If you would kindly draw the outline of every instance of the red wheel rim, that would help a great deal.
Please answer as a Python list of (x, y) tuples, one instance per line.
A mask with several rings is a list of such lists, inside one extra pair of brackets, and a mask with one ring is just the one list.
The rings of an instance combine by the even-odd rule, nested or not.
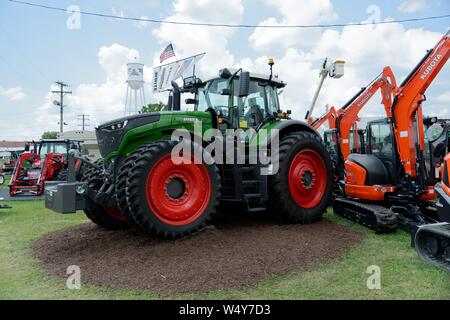
[(309, 149), (305, 149), (297, 153), (292, 162), (289, 171), (288, 180), (290, 193), (293, 199), (300, 207), (309, 209), (318, 205), (322, 199), (325, 193), (327, 184), (327, 173), (325, 165), (320, 155), (316, 151)]
[(193, 163), (189, 164), (182, 163), (177, 165), (172, 161), (170, 153), (160, 159), (152, 168), (147, 176), (146, 189), (147, 202), (152, 212), (156, 215), (158, 219), (168, 224), (178, 226), (186, 225), (196, 220), (205, 210), (210, 200), (211, 184), (206, 165)]
[(114, 219), (118, 221), (125, 221), (125, 217), (123, 215), (117, 207), (105, 207), (106, 212)]

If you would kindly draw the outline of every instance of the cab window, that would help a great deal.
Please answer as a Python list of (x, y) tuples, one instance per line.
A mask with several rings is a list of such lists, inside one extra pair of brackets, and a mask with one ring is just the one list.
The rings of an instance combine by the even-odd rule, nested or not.
[(56, 153), (63, 154), (63, 155), (67, 153), (67, 147), (66, 143), (44, 143), (41, 147), (40, 152), (40, 156), (41, 158), (45, 158), (46, 154), (51, 153)]
[(228, 84), (228, 80), (224, 79), (216, 79), (209, 82), (202, 88), (198, 88), (197, 99), (197, 111), (205, 111), (209, 108), (213, 108), (217, 111), (223, 111), (227, 110), (229, 97), (221, 94), (222, 90), (227, 88)]
[(370, 149), (371, 153), (379, 157), (392, 157), (394, 151), (393, 136), (391, 132), (391, 125), (387, 123), (375, 123), (370, 125)]

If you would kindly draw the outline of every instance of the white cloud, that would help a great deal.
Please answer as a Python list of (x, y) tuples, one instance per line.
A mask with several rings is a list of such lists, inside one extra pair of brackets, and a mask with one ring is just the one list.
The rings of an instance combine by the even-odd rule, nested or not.
[[(76, 119), (78, 114), (86, 113), (90, 115), (91, 123), (91, 130), (96, 124), (125, 115), (124, 114), (124, 102), (126, 86), (127, 73), (126, 64), (131, 61), (139, 60), (139, 52), (135, 49), (131, 49), (119, 44), (115, 43), (109, 46), (103, 46), (99, 48), (98, 55), (98, 61), (105, 75), (105, 81), (102, 83), (85, 83), (72, 88), (73, 94), (66, 96), (67, 106), (65, 110), (65, 122), (71, 124), (65, 130), (72, 130), (77, 129), (77, 124), (74, 119)], [(36, 122), (39, 124), (47, 124), (56, 128), (56, 124), (59, 120), (59, 114), (55, 112), (55, 106), (51, 103), (56, 97), (50, 93), (45, 98), (45, 102), (36, 113)]]
[(421, 11), (422, 11), (428, 7), (427, 2), (426, 0), (405, 0), (399, 5), (398, 10), (402, 12), (409, 13), (415, 13)]
[(18, 87), (4, 88), (0, 86), (0, 96), (1, 96), (5, 97), (11, 101), (20, 101), (24, 99), (25, 97), (26, 96), (21, 87)]
[[(404, 76), (420, 61), (426, 50), (434, 46), (442, 35), (422, 29), (406, 29), (402, 24), (390, 24), (386, 25), (359, 27), (347, 27), (340, 30), (327, 29), (316, 41), (312, 47), (296, 46), (289, 48), (283, 56), (276, 59), (275, 72), (279, 74), (281, 79), (285, 80), (288, 84), (282, 95), (283, 109), (292, 109), (295, 118), (303, 118), (311, 102), (318, 83), (319, 69), (325, 57), (347, 60), (344, 78), (339, 79), (327, 79), (321, 92), (314, 114), (315, 118), (323, 113), (325, 104), (329, 104), (340, 107), (356, 93), (361, 87), (365, 86), (382, 71), (384, 66), (391, 66), (399, 84)], [(378, 93), (371, 101), (364, 110), (364, 115), (383, 116), (384, 111), (380, 105), (381, 97)], [(250, 58), (240, 62), (247, 68), (253, 68), (267, 73), (267, 57), (260, 57), (253, 62)], [(432, 106), (424, 102), (425, 113), (434, 113), (437, 106)]]
[(149, 25), (149, 21), (145, 21), (149, 19), (148, 16), (141, 16), (140, 19), (142, 20), (138, 21), (137, 21), (133, 24), (137, 27), (136, 28), (140, 29), (144, 29), (145, 28)]
[(436, 99), (437, 102), (444, 103), (450, 103), (450, 92), (446, 92), (448, 93), (445, 93), (441, 95), (439, 95)]
[[(259, 25), (279, 26), (280, 25), (303, 25), (325, 23), (335, 21), (338, 17), (330, 0), (318, 0), (314, 1), (302, 0), (286, 0), (278, 2), (267, 0), (264, 2), (269, 6), (275, 7), (282, 16), (281, 20), (271, 17), (261, 22)], [(253, 48), (257, 50), (267, 50), (274, 47), (289, 48), (293, 46), (300, 45), (310, 46), (315, 44), (316, 39), (320, 37), (321, 33), (321, 29), (308, 29), (256, 28), (249, 39)]]
[[(168, 24), (164, 24), (152, 32), (162, 48), (168, 43), (172, 41), (177, 57), (185, 57), (202, 52), (206, 52), (207, 54), (198, 67), (199, 75), (207, 75), (216, 74), (221, 67), (234, 64), (234, 57), (228, 48), (228, 43), (235, 30), (219, 27), (209, 28), (194, 26), (177, 26)], [(167, 20), (178, 21), (225, 23), (240, 23), (244, 8), (240, 0), (217, 1), (211, 0), (175, 0), (173, 7), (173, 14), (165, 19)], [(160, 51), (154, 54), (154, 64), (159, 64), (159, 57)]]

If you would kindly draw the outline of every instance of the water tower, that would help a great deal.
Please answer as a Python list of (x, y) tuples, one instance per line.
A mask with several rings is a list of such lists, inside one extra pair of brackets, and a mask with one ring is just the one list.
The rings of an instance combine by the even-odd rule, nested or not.
[(143, 73), (144, 64), (136, 62), (132, 62), (127, 64), (128, 75), (127, 84), (126, 96), (125, 101), (125, 115), (130, 115), (135, 114), (139, 111), (142, 106), (146, 105), (145, 100)]

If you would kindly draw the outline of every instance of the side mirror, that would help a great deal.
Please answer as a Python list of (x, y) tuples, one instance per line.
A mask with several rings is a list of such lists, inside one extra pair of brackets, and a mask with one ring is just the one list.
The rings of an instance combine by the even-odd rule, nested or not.
[(185, 98), (185, 104), (196, 104), (197, 102), (197, 100), (191, 98), (187, 98), (186, 100)]
[(444, 129), (440, 124), (435, 123), (426, 130), (426, 135), (429, 142), (433, 142), (439, 139), (443, 134), (445, 130)]
[(244, 73), (244, 71), (240, 73), (239, 88), (239, 97), (243, 97), (248, 96), (250, 87), (250, 73), (246, 71)]

